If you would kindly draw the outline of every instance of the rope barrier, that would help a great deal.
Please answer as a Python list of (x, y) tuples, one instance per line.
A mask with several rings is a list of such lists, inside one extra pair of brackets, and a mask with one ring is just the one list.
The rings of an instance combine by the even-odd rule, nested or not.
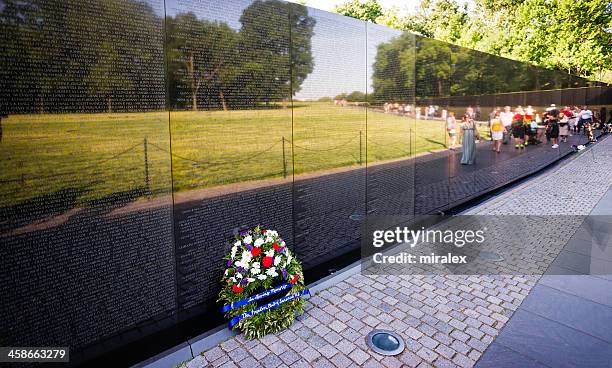
[(213, 162), (206, 162), (185, 157), (171, 152), (166, 149), (159, 146), (153, 143), (149, 142), (150, 145), (171, 155), (182, 160), (188, 161), (203, 165), (210, 167), (220, 166), (230, 164), (236, 164), (249, 161), (254, 159), (258, 157), (271, 150), (282, 142), (282, 139), (267, 148), (252, 155), (247, 158), (240, 160), (233, 161)]
[(69, 171), (61, 173), (55, 174), (38, 176), (28, 177), (24, 177), (17, 179), (4, 180), (0, 180), (0, 183), (5, 183), (22, 182), (28, 180), (35, 180), (48, 179), (63, 176), (73, 175), (78, 174), (82, 174), (83, 171), (88, 170), (92, 168), (98, 167), (100, 165), (113, 160), (129, 152), (142, 145), (140, 141), (139, 143), (106, 159), (99, 161), (94, 164), (85, 167), (75, 171)]
[[(309, 151), (320, 152), (325, 152), (335, 150), (344, 147), (350, 143), (356, 140), (359, 136), (360, 135), (357, 135), (344, 143), (337, 146), (325, 149), (315, 149), (303, 147), (296, 144), (293, 144), (294, 147)], [(291, 143), (291, 140), (287, 142)]]

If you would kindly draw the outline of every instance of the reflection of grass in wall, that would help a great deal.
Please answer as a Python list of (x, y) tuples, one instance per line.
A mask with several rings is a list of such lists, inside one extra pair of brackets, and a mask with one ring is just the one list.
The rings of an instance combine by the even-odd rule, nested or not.
[[(170, 190), (170, 162), (168, 154), (168, 113), (149, 113), (16, 115), (2, 121), (4, 137), (0, 143), (0, 207), (71, 188), (80, 192), (78, 202), (102, 198), (113, 193), (145, 188), (143, 137), (148, 139), (150, 188), (155, 194)], [(171, 112), (174, 181), (175, 190), (180, 191), (272, 177), (283, 177), (283, 136), (285, 140), (285, 157), (288, 176), (294, 165), (296, 174), (359, 164), (361, 130), (362, 162), (366, 161), (366, 110), (359, 108), (337, 107), (327, 103), (298, 103), (293, 112), (293, 138), (292, 136), (292, 109), (219, 111), (213, 112)], [(367, 114), (368, 136), (367, 158), (369, 162), (394, 159), (442, 148), (447, 140), (443, 122), (437, 121), (415, 121), (408, 118), (369, 110)], [(295, 160), (292, 164), (291, 140), (295, 142)], [(416, 135), (411, 133), (411, 128), (416, 130)]]

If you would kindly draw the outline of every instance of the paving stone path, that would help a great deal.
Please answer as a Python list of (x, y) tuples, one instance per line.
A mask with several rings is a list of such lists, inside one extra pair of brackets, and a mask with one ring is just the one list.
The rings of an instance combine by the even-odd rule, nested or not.
[[(321, 292), (306, 303), (306, 312), (286, 331), (248, 342), (241, 334), (185, 363), (186, 367), (336, 367), (473, 367), (496, 337), (541, 277), (532, 275), (451, 276), (418, 276), (384, 275), (368, 276), (356, 274)], [(589, 150), (581, 152), (560, 167), (532, 179), (500, 195), (469, 210), (466, 214), (491, 215), (588, 215), (612, 183), (612, 163), (607, 154), (612, 148), (612, 139), (605, 139)], [(373, 328), (384, 328), (396, 331), (405, 339), (406, 348), (402, 354), (394, 357), (385, 357), (372, 352), (366, 347), (364, 338)]]

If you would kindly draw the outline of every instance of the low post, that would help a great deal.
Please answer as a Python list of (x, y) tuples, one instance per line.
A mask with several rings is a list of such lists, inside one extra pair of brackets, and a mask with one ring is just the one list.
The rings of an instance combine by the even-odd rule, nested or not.
[(148, 195), (150, 192), (150, 181), (149, 177), (148, 158), (148, 139), (146, 135), (144, 138), (144, 155), (145, 175), (145, 187)]
[(283, 169), (283, 177), (286, 178), (287, 176), (287, 166), (286, 162), (285, 143), (285, 139), (283, 135), (282, 138), (282, 151)]
[(362, 132), (360, 129), (359, 136), (359, 165), (362, 165)]

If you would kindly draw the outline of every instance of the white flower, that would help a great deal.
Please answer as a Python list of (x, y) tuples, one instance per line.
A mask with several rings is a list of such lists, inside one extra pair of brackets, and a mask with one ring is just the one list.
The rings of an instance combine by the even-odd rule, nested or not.
[(267, 230), (266, 235), (271, 237), (275, 237), (279, 235), (278, 234), (276, 231), (272, 230)]
[(238, 280), (234, 277), (232, 277), (231, 276), (230, 281), (235, 284), (237, 281)]
[(274, 277), (278, 276), (278, 272), (277, 274), (276, 269), (275, 267), (272, 267), (266, 271), (266, 274), (272, 277)]
[(236, 279), (242, 279), (243, 277), (244, 276), (240, 273), (236, 273), (235, 276)]
[(235, 247), (240, 247), (242, 244), (240, 240), (237, 240), (234, 244)]
[(259, 274), (258, 276), (257, 274), (257, 279), (262, 280), (264, 280), (268, 277), (264, 274)]
[(242, 255), (241, 259), (244, 263), (248, 264), (251, 260), (252, 259), (252, 255), (250, 251), (246, 250), (245, 249), (242, 253)]
[(249, 235), (247, 236), (243, 239), (244, 244), (245, 243), (246, 244), (250, 244), (252, 243), (252, 239), (251, 235)]
[(254, 243), (255, 248), (256, 247), (259, 247), (265, 243), (265, 242), (263, 238), (257, 238)]
[(281, 242), (281, 247), (285, 247), (286, 245), (284, 241)]
[(265, 241), (266, 243), (270, 243), (274, 242), (274, 238), (270, 236), (267, 236)]
[(232, 247), (231, 252), (231, 259), (234, 259), (238, 250), (239, 245), (238, 247), (236, 244)]
[(265, 252), (265, 255), (269, 257), (273, 257), (274, 255), (274, 250), (275, 249), (271, 248), (269, 250)]
[(225, 276), (227, 276), (229, 272), (229, 269), (226, 269), (224, 273)]
[(278, 266), (280, 264), (281, 260), (281, 256), (279, 255), (277, 255), (274, 259), (274, 266)]
[(286, 263), (287, 265), (291, 263), (292, 258), (291, 254), (290, 254), (288, 249), (286, 250), (287, 252), (287, 259)]
[(255, 281), (255, 278), (247, 278), (247, 282), (250, 282), (248, 283)]
[(259, 263), (255, 263), (251, 269), (251, 271), (250, 269), (251, 274), (255, 275), (260, 273), (261, 271), (260, 266), (259, 268)]

